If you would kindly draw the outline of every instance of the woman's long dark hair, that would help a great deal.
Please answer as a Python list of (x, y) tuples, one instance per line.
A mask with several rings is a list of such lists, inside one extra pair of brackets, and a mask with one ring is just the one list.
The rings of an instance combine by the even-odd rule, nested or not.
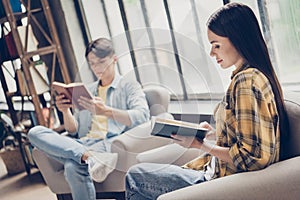
[(264, 40), (256, 17), (252, 10), (246, 5), (238, 3), (229, 3), (222, 7), (214, 13), (212, 14), (207, 23), (208, 28), (217, 35), (228, 38), (239, 53), (248, 63), (252, 67), (254, 67), (261, 71), (268, 79), (271, 85), (274, 94), (279, 115), (280, 137), (280, 158), (281, 160), (286, 158), (288, 136), (289, 132), (289, 125), (285, 107), (283, 97), (282, 90), (271, 62), (266, 44)]

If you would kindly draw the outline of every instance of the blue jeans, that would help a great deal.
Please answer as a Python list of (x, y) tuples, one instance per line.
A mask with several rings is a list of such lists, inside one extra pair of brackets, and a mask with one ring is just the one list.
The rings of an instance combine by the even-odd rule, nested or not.
[(94, 186), (93, 181), (89, 174), (87, 164), (81, 162), (81, 157), (85, 151), (90, 150), (101, 152), (110, 152), (110, 148), (113, 138), (103, 140), (97, 139), (89, 139), (85, 140), (75, 139), (69, 137), (63, 136), (52, 130), (48, 128), (41, 126), (37, 126), (29, 130), (28, 136), (31, 144), (37, 148), (42, 151), (50, 157), (56, 160), (64, 165), (64, 174), (67, 181), (70, 187), (72, 194), (73, 200), (94, 200), (96, 199)]
[(162, 194), (176, 190), (185, 187), (199, 183), (204, 182), (205, 180), (203, 171), (198, 171), (190, 169), (184, 169), (178, 166), (174, 165), (163, 164), (147, 163), (142, 163), (134, 166), (130, 168), (126, 175), (126, 200), (152, 200), (157, 198)]

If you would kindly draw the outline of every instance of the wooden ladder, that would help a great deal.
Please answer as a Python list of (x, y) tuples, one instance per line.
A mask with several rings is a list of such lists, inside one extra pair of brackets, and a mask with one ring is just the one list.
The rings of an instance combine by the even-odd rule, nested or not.
[[(49, 126), (45, 122), (39, 98), (36, 91), (30, 71), (29, 67), (33, 65), (33, 56), (37, 55), (41, 56), (49, 54), (52, 54), (52, 61), (51, 72), (48, 78), (50, 83), (49, 84), (49, 88), (51, 88), (51, 84), (54, 80), (56, 66), (57, 62), (62, 75), (62, 77), (65, 83), (70, 83), (70, 79), (69, 74), (67, 70), (66, 63), (53, 19), (48, 0), (40, 0), (40, 8), (31, 8), (31, 0), (26, 1), (20, 0), (21, 4), (24, 6), (26, 11), (21, 13), (14, 13), (11, 5), (9, 0), (1, 0), (6, 14), (6, 17), (0, 19), (1, 24), (8, 22), (15, 45), (22, 65), (22, 69), (24, 73), (24, 76), (28, 86), (30, 96), (33, 104), (37, 122), (40, 125)], [(37, 48), (36, 50), (31, 51), (27, 51), (27, 43), (29, 39), (28, 29), (29, 25), (34, 24), (39, 30), (43, 34), (49, 45)], [(5, 94), (9, 112), (13, 121), (14, 125), (19, 124), (16, 114), (12, 101), (12, 97), (8, 91), (7, 85), (4, 76), (3, 71), (1, 65), (0, 73), (1, 79), (1, 83)], [(26, 32), (25, 39), (25, 48), (23, 45), (18, 31), (17, 20), (24, 19), (22, 18), (27, 18)], [(47, 25), (48, 29), (47, 30), (40, 24), (38, 20), (34, 14), (42, 12), (46, 20)], [(54, 97), (50, 89), (50, 91), (51, 98)]]

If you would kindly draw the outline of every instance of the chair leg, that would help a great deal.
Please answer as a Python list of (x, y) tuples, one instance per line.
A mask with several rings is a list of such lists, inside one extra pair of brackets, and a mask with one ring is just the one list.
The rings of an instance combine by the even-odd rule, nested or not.
[(21, 154), (25, 169), (28, 175), (32, 174), (31, 173), (31, 168), (27, 158), (26, 157), (24, 148), (23, 144), (24, 145), (22, 141), (22, 135), (21, 135), (22, 133), (18, 131), (16, 131), (15, 133), (19, 144), (19, 149)]
[[(105, 198), (106, 200), (106, 198), (110, 199), (110, 198), (118, 200), (125, 200), (125, 192), (110, 192), (106, 193), (107, 192), (103, 193), (98, 193), (96, 194), (97, 198), (97, 199), (101, 199)], [(71, 194), (56, 194), (57, 198), (57, 200), (73, 200)]]
[(119, 193), (118, 194), (116, 200), (125, 200), (125, 192), (121, 192)]
[(73, 200), (72, 197), (72, 195), (70, 194), (56, 194), (57, 198), (57, 200)]
[(125, 192), (98, 192), (100, 193), (96, 193), (96, 198), (99, 199), (112, 199), (121, 200), (125, 200)]
[(116, 200), (125, 200), (125, 192), (119, 192), (115, 194)]

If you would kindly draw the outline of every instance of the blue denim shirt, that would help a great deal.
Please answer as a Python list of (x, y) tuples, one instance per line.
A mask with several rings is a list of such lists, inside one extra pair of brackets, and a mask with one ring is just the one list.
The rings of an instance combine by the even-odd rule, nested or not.
[[(121, 134), (129, 129), (145, 122), (150, 119), (150, 113), (148, 105), (146, 100), (145, 95), (139, 83), (134, 81), (127, 80), (118, 74), (116, 73), (113, 81), (109, 87), (107, 91), (106, 104), (107, 106), (122, 110), (127, 110), (129, 117), (131, 121), (131, 125), (132, 126), (128, 127), (108, 117), (108, 132), (107, 137), (110, 137)], [(87, 110), (75, 110), (74, 116), (78, 124), (78, 128), (77, 132), (79, 138), (84, 137), (89, 131), (91, 127), (92, 121), (92, 113)], [(97, 81), (87, 86), (88, 90), (95, 96), (99, 95), (98, 94), (98, 87), (99, 81)], [(69, 133), (74, 135), (77, 133)]]

